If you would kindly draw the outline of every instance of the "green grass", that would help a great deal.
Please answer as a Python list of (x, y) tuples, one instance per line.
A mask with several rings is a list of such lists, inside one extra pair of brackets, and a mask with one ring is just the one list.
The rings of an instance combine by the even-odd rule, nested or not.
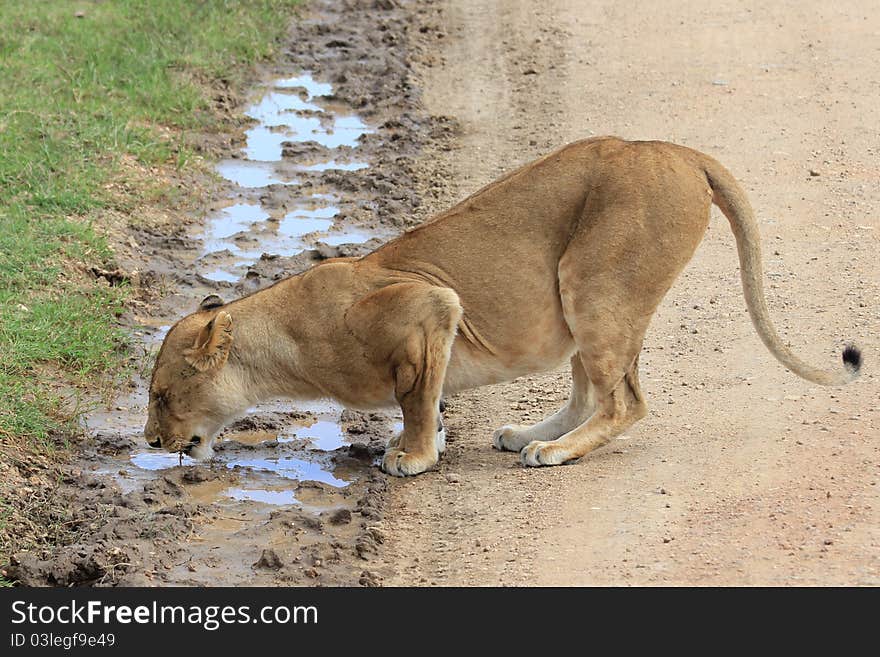
[[(109, 264), (113, 258), (102, 229), (102, 218), (108, 210), (128, 211), (157, 195), (146, 180), (125, 181), (127, 159), (145, 166), (185, 168), (190, 160), (182, 133), (215, 129), (219, 120), (212, 107), (211, 86), (221, 79), (237, 85), (254, 62), (272, 56), (284, 34), (297, 0), (118, 0), (106, 1), (34, 0), (26, 2), (0, 2), (0, 445), (23, 441), (39, 450), (50, 450), (53, 436), (71, 429), (74, 412), (58, 398), (61, 387), (91, 384), (116, 371), (126, 350), (126, 339), (116, 320), (128, 292), (125, 287), (100, 286), (86, 273), (89, 266)], [(122, 197), (108, 185), (112, 180), (141, 198)]]

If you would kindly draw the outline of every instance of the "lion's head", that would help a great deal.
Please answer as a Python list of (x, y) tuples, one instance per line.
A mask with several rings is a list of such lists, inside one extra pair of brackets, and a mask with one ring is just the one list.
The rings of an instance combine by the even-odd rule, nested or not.
[(173, 452), (183, 452), (199, 459), (210, 457), (214, 438), (227, 421), (248, 406), (233, 365), (228, 362), (233, 344), (232, 316), (223, 307), (223, 302), (215, 294), (203, 300), (198, 311), (181, 320), (169, 331), (158, 354), (150, 384), (148, 418), (144, 432), (147, 443), (153, 447), (161, 447)]

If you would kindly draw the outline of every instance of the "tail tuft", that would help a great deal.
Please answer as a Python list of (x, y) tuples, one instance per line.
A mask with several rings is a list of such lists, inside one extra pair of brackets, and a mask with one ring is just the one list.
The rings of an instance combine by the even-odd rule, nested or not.
[(845, 367), (854, 374), (858, 374), (862, 364), (862, 355), (860, 349), (854, 345), (851, 344), (846, 346), (842, 354), (842, 357)]

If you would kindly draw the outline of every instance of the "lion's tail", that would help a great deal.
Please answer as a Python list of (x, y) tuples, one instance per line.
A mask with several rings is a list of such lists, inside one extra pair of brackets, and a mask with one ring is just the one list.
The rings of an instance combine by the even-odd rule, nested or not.
[(701, 163), (713, 194), (713, 201), (722, 211), (728, 219), (735, 237), (737, 244), (744, 295), (752, 321), (761, 339), (770, 352), (785, 366), (800, 377), (821, 385), (840, 385), (850, 382), (858, 376), (862, 361), (860, 350), (851, 344), (842, 351), (843, 369), (838, 371), (827, 371), (811, 366), (799, 358), (782, 342), (771, 321), (764, 296), (761, 253), (759, 232), (752, 208), (743, 190), (730, 172), (713, 159), (703, 154)]

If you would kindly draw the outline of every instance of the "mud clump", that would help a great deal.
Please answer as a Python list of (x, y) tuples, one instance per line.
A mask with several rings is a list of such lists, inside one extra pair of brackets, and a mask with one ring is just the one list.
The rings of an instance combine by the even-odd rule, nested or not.
[(365, 518), (373, 520), (381, 520), (384, 516), (384, 499), (387, 489), (387, 481), (384, 475), (380, 473), (372, 473), (364, 495), (358, 500), (357, 507), (357, 512)]
[(297, 142), (285, 141), (281, 143), (282, 151), (282, 157), (287, 158), (306, 159), (304, 158), (323, 159), (329, 159), (330, 150), (324, 145), (314, 141)]
[(330, 524), (334, 525), (349, 524), (352, 520), (352, 516), (351, 512), (347, 509), (339, 509), (330, 515), (329, 520)]
[(129, 452), (135, 447), (135, 441), (129, 437), (118, 434), (98, 433), (93, 436), (91, 443), (91, 448), (99, 454), (106, 455), (116, 455)]
[(182, 481), (188, 484), (196, 484), (215, 480), (219, 478), (218, 474), (203, 466), (192, 466), (194, 467), (187, 468), (181, 477)]
[(353, 443), (347, 447), (347, 454), (351, 459), (368, 462), (372, 462), (383, 455), (385, 449), (382, 447), (374, 447), (358, 443)]
[(269, 412), (247, 416), (234, 421), (220, 434), (221, 438), (231, 433), (238, 432), (266, 432), (284, 429), (292, 424), (313, 417), (309, 413), (294, 410), (282, 413), (274, 412)]
[(27, 553), (14, 557), (7, 571), (7, 577), (24, 586), (60, 586), (64, 587), (99, 584), (108, 578), (112, 579), (125, 573), (131, 558), (128, 552), (120, 548), (101, 545), (91, 546), (71, 546), (59, 555), (53, 555), (52, 559), (42, 560), (33, 554)]

